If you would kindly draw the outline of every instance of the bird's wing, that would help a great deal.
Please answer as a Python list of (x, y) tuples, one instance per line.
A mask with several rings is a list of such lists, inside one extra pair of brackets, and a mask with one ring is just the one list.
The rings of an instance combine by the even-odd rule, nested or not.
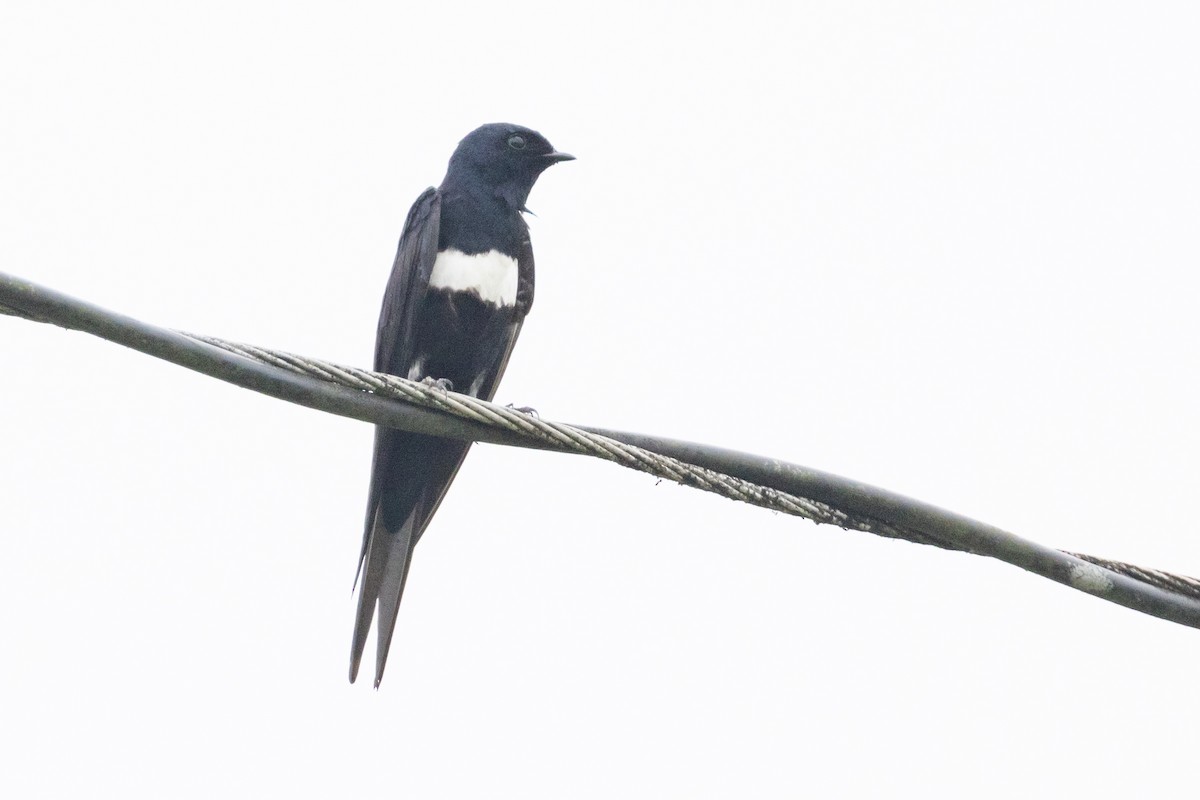
[[(381, 651), (386, 654), (385, 636), (389, 641), (416, 537), (412, 530), (418, 519), (424, 486), (437, 475), (423, 474), (421, 446), (431, 439), (377, 426), (363, 541), (356, 582), (359, 588), (350, 672), (351, 681), (355, 680), (378, 599), (380, 612), (379, 632)], [(383, 301), (378, 328), (374, 367), (379, 371), (406, 377), (414, 356), (419, 310), (426, 293), (438, 249), (440, 218), (440, 198), (432, 186), (419, 197), (408, 213)], [(415, 449), (406, 445), (410, 439), (418, 445)]]
[(437, 190), (431, 186), (423, 192), (411, 207), (402, 232), (393, 266), (384, 296), (378, 327), (374, 367), (376, 371), (406, 376), (414, 352), (419, 308), (426, 294), (438, 250), (441, 202)]

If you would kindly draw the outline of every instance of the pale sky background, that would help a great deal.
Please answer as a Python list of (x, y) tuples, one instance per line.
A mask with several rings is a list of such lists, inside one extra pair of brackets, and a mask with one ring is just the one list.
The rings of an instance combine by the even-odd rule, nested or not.
[[(1200, 576), (1196, 519), (1200, 336), (1195, 269), (1200, 259), (1200, 7), (1193, 3), (568, 3), (206, 4), (5, 2), (0, 8), (0, 268), (146, 321), (368, 366), (382, 291), (407, 207), (426, 186), (439, 182), (456, 141), (483, 121), (531, 125), (579, 160), (548, 171), (531, 195), (538, 299), (497, 400), (535, 406), (545, 417), (677, 436), (764, 453), (867, 481), (982, 519), (1047, 544)], [(383, 689), (345, 681), (371, 434), (370, 426), (271, 400), (78, 333), (0, 317), (0, 736), (0, 796), (550, 798), (1152, 796), (1195, 787), (1200, 632), (1137, 614), (989, 560), (812, 525), (584, 459), (478, 446), (416, 554)]]

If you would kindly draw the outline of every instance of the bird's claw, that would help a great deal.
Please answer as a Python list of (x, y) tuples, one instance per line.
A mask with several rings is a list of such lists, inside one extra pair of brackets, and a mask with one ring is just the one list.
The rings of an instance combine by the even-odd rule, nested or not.
[(421, 382), (425, 386), (438, 390), (444, 393), (451, 392), (455, 389), (452, 381), (448, 379), (442, 378), (425, 377)]
[(541, 419), (539, 413), (535, 408), (526, 406), (518, 407), (511, 403), (506, 406), (511, 410), (531, 416), (537, 419)]

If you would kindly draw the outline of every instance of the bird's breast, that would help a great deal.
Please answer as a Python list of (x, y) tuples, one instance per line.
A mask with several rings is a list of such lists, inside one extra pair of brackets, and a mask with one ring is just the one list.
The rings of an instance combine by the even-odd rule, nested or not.
[(515, 306), (518, 283), (518, 264), (516, 259), (496, 250), (475, 254), (467, 254), (451, 247), (437, 254), (430, 277), (429, 285), (431, 289), (441, 289), (452, 292), (464, 292), (476, 294), (480, 300), (498, 306)]

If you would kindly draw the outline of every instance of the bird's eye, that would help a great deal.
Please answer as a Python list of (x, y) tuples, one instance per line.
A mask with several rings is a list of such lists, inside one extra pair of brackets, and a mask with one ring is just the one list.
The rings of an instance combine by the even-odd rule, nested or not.
[(509, 147), (515, 150), (523, 150), (526, 146), (526, 142), (525, 138), (517, 134), (514, 134), (507, 139), (507, 143)]

